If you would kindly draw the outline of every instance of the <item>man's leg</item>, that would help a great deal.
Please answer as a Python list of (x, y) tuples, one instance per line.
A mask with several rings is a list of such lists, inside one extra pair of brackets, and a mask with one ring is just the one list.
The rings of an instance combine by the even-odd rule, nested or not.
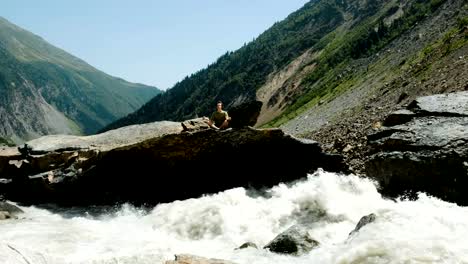
[(229, 125), (228, 120), (225, 120), (221, 126), (220, 125), (219, 129), (227, 129)]

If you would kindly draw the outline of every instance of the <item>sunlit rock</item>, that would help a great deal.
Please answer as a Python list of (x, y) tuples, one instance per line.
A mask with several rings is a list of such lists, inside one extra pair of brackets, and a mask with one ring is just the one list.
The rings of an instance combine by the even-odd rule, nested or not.
[(152, 204), (196, 197), (237, 187), (248, 187), (261, 188), (303, 178), (320, 167), (329, 171), (345, 171), (345, 166), (341, 156), (324, 153), (317, 142), (293, 137), (278, 129), (255, 129), (251, 127), (236, 128), (223, 131), (209, 129), (203, 120), (195, 119), (181, 123), (164, 121), (126, 127), (91, 136), (82, 137), (65, 135), (46, 136), (26, 143), (30, 148), (27, 153), (20, 155), (0, 156), (4, 166), (0, 168), (0, 193), (10, 200), (31, 204), (51, 202), (70, 205), (105, 204), (112, 204), (116, 202), (131, 202), (137, 204)]
[(429, 96), (419, 98), (410, 104), (405, 111), (399, 111), (389, 116), (389, 120), (384, 123), (392, 126), (385, 127), (378, 132), (368, 136), (372, 154), (366, 163), (366, 174), (378, 180), (384, 194), (395, 196), (407, 193), (412, 194), (422, 191), (446, 200), (468, 205), (468, 193), (466, 189), (468, 182), (468, 91), (455, 93)]

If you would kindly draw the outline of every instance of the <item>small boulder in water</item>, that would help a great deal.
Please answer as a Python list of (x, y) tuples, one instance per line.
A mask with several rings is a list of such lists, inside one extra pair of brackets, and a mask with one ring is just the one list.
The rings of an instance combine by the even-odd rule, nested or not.
[(175, 260), (166, 261), (165, 264), (236, 264), (234, 263), (229, 261), (217, 259), (209, 259), (197, 256), (185, 254), (180, 254), (182, 255), (177, 255), (175, 256)]
[(364, 216), (360, 219), (356, 226), (354, 230), (350, 232), (349, 236), (350, 236), (357, 232), (364, 226), (375, 221), (376, 219), (376, 215), (373, 213), (370, 214), (365, 216)]
[(239, 247), (234, 250), (238, 250), (248, 248), (253, 248), (258, 249), (258, 247), (255, 243), (251, 242), (247, 242), (243, 244)]
[(16, 214), (25, 213), (20, 208), (12, 204), (0, 200), (0, 220), (10, 219), (13, 218), (17, 218)]
[(0, 211), (0, 220), (3, 220), (12, 218), (12, 217), (9, 212), (5, 211)]
[(397, 197), (407, 193), (423, 192), (450, 202), (454, 202), (460, 205), (468, 205), (468, 193), (465, 188), (468, 184), (468, 170), (465, 164), (468, 159), (468, 91), (442, 94), (420, 97), (409, 104), (406, 108), (390, 114), (384, 122), (385, 126), (377, 132), (368, 135), (368, 151), (369, 155), (365, 160), (366, 175), (377, 180), (379, 185), (379, 190), (384, 196)]
[(276, 237), (264, 247), (264, 248), (276, 253), (288, 254), (297, 255), (301, 255), (309, 252), (320, 244), (315, 240), (308, 234), (307, 230), (299, 226), (296, 225), (291, 227)]
[(12, 204), (8, 203), (4, 201), (0, 201), (0, 211), (7, 212), (11, 215), (20, 214), (18, 213), (23, 213), (25, 212), (18, 207)]

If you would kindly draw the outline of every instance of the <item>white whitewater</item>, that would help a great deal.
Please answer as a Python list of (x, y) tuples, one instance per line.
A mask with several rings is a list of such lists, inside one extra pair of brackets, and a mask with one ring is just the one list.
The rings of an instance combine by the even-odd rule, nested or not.
[[(173, 259), (174, 254), (187, 253), (206, 257), (230, 260), (240, 264), (305, 263), (468, 263), (468, 209), (421, 194), (416, 201), (399, 200), (395, 201), (382, 199), (373, 182), (356, 176), (341, 176), (336, 174), (319, 171), (302, 181), (289, 185), (280, 185), (268, 190), (268, 197), (255, 197), (242, 188), (233, 189), (214, 195), (160, 205), (149, 211), (145, 211), (126, 205), (116, 212), (94, 217), (83, 212), (80, 216), (67, 215), (33, 207), (23, 207), (26, 213), (18, 220), (0, 221), (0, 263), (12, 264), (17, 263), (96, 263), (163, 263), (163, 260)], [(308, 254), (298, 257), (279, 255), (260, 249), (233, 250), (245, 242), (250, 241), (262, 247), (277, 235), (295, 223), (306, 221), (311, 224), (310, 235), (320, 242), (321, 246)], [(349, 238), (348, 235), (362, 216), (375, 212), (377, 219)]]

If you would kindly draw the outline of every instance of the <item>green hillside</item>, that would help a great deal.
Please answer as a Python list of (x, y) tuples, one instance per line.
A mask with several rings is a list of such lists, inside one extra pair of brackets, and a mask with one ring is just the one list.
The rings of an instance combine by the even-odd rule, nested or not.
[[(285, 20), (274, 25), (255, 40), (245, 45), (235, 52), (228, 52), (219, 58), (216, 62), (204, 69), (187, 77), (165, 93), (158, 96), (146, 104), (138, 111), (112, 124), (108, 129), (136, 123), (143, 123), (158, 120), (181, 120), (200, 115), (206, 115), (213, 111), (213, 102), (220, 100), (231, 103), (240, 102), (254, 98), (257, 89), (265, 82), (268, 75), (284, 66), (312, 46), (317, 44), (325, 36), (343, 23), (345, 19), (340, 10), (346, 7), (353, 9), (357, 7), (347, 5), (343, 6), (340, 1), (311, 1), (302, 8), (289, 16)], [(358, 12), (372, 13), (376, 7), (372, 6)]]
[[(409, 57), (424, 49), (423, 45), (436, 41), (440, 34), (450, 31), (457, 19), (462, 19), (466, 10), (466, 4), (461, 0), (393, 0), (389, 1), (327, 0), (316, 0), (308, 3), (282, 21), (275, 24), (254, 40), (234, 52), (228, 52), (206, 68), (187, 77), (166, 92), (157, 96), (137, 111), (115, 122), (105, 129), (110, 129), (132, 124), (149, 122), (159, 120), (182, 120), (199, 116), (208, 116), (214, 108), (214, 103), (218, 100), (223, 100), (226, 109), (248, 100), (257, 99), (264, 103), (257, 126), (280, 126), (295, 118), (308, 109), (317, 105), (330, 102), (348, 90), (362, 87), (360, 81), (367, 80), (373, 76), (371, 60), (396, 42), (400, 43), (400, 50), (407, 47)], [(418, 25), (440, 21), (439, 17), (443, 12), (445, 21), (438, 32), (432, 32), (427, 28), (418, 36), (419, 42), (406, 38)], [(382, 80), (372, 79), (376, 83)]]

